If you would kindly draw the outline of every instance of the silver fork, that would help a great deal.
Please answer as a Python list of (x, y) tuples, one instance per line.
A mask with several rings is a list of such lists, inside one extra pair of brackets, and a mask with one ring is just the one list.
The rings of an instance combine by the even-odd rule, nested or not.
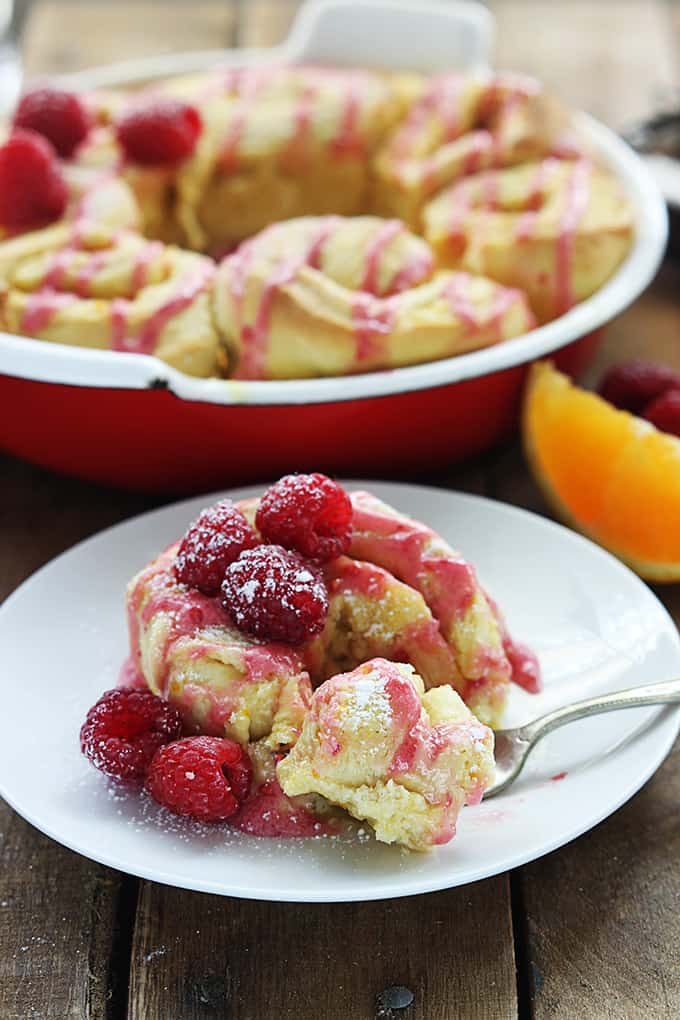
[(680, 703), (680, 678), (667, 682), (632, 688), (576, 702), (559, 708), (521, 727), (495, 731), (495, 744), (496, 776), (494, 783), (485, 792), (485, 799), (494, 796), (508, 787), (519, 775), (531, 750), (543, 736), (564, 724), (597, 714), (625, 708), (632, 708), (665, 703)]

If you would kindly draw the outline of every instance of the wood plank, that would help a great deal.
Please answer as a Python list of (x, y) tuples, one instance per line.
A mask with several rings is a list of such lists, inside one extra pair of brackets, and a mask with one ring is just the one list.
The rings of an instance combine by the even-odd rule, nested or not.
[(559, 1017), (593, 1017), (617, 1020), (651, 1020), (680, 1017), (680, 916), (677, 905), (680, 882), (680, 833), (677, 823), (677, 807), (680, 796), (680, 743), (672, 755), (643, 791), (605, 823), (567, 847), (523, 869), (522, 888), (527, 917), (528, 950), (531, 963), (533, 1017), (537, 1020)]
[(119, 873), (94, 865), (38, 833), (0, 801), (0, 1016), (5, 1020), (27, 1020), (32, 1017), (44, 1020), (103, 1020), (108, 1017), (109, 1004), (117, 1001), (126, 988), (117, 986), (111, 964), (117, 957), (120, 942), (117, 924), (119, 906), (129, 887)]
[[(512, 938), (506, 876), (465, 888), (407, 899), (364, 904), (271, 904), (225, 899), (145, 884), (139, 906), (133, 948), (129, 1018), (181, 1016), (183, 1020), (220, 1016), (243, 1020), (270, 1018), (369, 1020), (401, 1016), (414, 1020), (510, 1020), (517, 1016)], [(405, 1013), (380, 1008), (379, 995), (393, 985), (403, 985), (414, 993), (413, 1005)]]
[(162, 14), (157, 3), (147, 0), (118, 0), (114, 3), (85, 3), (74, 0), (49, 0), (35, 5), (27, 22), (22, 49), (28, 75), (64, 72), (128, 59), (178, 51), (209, 49), (231, 46), (234, 41), (236, 0), (222, 0), (218, 3), (203, 0), (193, 3), (180, 0), (166, 4)]
[(493, 0), (490, 4), (497, 18), (498, 26), (497, 65), (535, 74), (565, 102), (586, 110), (618, 128), (628, 125), (656, 109), (660, 96), (676, 89), (680, 83), (673, 44), (669, 5), (663, 0), (626, 0), (620, 3), (594, 3), (589, 0), (563, 0), (549, 4), (535, 0)]
[[(20, 819), (5, 804), (0, 804), (0, 1016), (5, 1020), (86, 1018), (95, 1020), (112, 1017), (111, 1009), (126, 992), (126, 942), (133, 919), (128, 917), (130, 900), (135, 901), (137, 883), (65, 850)], [(2, 496), (0, 507), (0, 600), (4, 599), (24, 577), (77, 541), (119, 519), (147, 508), (154, 501), (146, 496), (116, 493), (85, 482), (62, 478), (7, 457), (0, 457)], [(124, 984), (116, 985), (119, 957)]]
[(667, 261), (663, 266), (654, 283), (633, 305), (614, 320), (606, 328), (603, 341), (584, 379), (589, 385), (598, 380), (609, 365), (636, 357), (644, 357), (670, 364), (680, 371), (680, 344), (679, 333), (680, 313), (678, 302), (680, 291), (680, 261)]
[[(517, 909), (526, 913), (525, 942), (521, 955), (528, 971), (522, 977), (529, 982), (532, 1016), (537, 1020), (576, 1016), (632, 1020), (680, 1016), (680, 987), (673, 975), (680, 973), (680, 916), (676, 907), (680, 879), (680, 831), (677, 825), (677, 805), (680, 798), (680, 740), (661, 770), (631, 802), (595, 830), (559, 851), (521, 870)], [(608, 327), (596, 359), (584, 377), (592, 385), (610, 364), (640, 355), (680, 366), (677, 295), (680, 290), (680, 265), (667, 263), (651, 289)], [(494, 496), (545, 513), (549, 512), (522, 461), (518, 443), (502, 453), (491, 471), (489, 484)], [(658, 586), (654, 589), (680, 626), (680, 585)]]
[(247, 0), (241, 11), (238, 37), (239, 45), (246, 47), (265, 47), (277, 44), (285, 39), (299, 4), (298, 0)]
[[(0, 803), (0, 1014), (3, 1020), (27, 1020), (30, 1016), (46, 1020), (103, 1020), (114, 1016), (110, 1009), (126, 997), (128, 937), (131, 929), (130, 905), (136, 897), (136, 883), (70, 852), (43, 836), (13, 813), (7, 805)], [(35, 569), (83, 537), (151, 504), (149, 497), (117, 493), (86, 483), (65, 479), (1, 456), (2, 500), (0, 504), (0, 601)]]

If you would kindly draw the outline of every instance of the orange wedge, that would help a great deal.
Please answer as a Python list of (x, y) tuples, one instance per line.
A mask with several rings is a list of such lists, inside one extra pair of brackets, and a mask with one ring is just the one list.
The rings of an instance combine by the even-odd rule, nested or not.
[(579, 388), (547, 362), (532, 367), (523, 412), (523, 432), (525, 449), (533, 474), (555, 512), (568, 524), (611, 551), (647, 580), (680, 581), (680, 439), (657, 430), (649, 423), (626, 412), (618, 410), (597, 395)]

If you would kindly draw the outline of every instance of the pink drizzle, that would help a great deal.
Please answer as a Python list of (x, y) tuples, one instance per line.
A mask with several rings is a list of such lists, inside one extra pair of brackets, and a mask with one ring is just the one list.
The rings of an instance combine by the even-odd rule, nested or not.
[(576, 163), (567, 184), (565, 206), (561, 220), (556, 252), (556, 284), (558, 313), (562, 314), (571, 308), (575, 302), (573, 290), (573, 260), (576, 230), (588, 204), (589, 196), (589, 180), (592, 168), (590, 163), (584, 160)]
[(480, 331), (482, 326), (479, 320), (477, 311), (469, 298), (468, 293), (470, 278), (468, 274), (458, 272), (453, 274), (444, 291), (444, 295), (453, 314), (463, 322), (469, 334), (474, 334)]
[(536, 168), (532, 182), (530, 194), (528, 201), (528, 210), (518, 219), (514, 237), (520, 242), (529, 239), (533, 232), (543, 200), (544, 193), (548, 180), (555, 168), (559, 165), (557, 161), (552, 159), (541, 160)]
[(308, 810), (297, 800), (286, 796), (276, 778), (269, 778), (252, 792), (236, 814), (229, 819), (229, 825), (252, 836), (282, 838), (308, 837), (337, 834), (339, 826), (328, 820), (321, 820)]
[(130, 303), (124, 299), (115, 299), (111, 304), (111, 347), (115, 350), (141, 354), (152, 354), (162, 331), (170, 320), (190, 306), (206, 286), (213, 271), (202, 268), (185, 281), (174, 295), (151, 315), (144, 324), (136, 337), (127, 336), (127, 323)]
[[(237, 323), (240, 329), (242, 344), (241, 361), (233, 377), (244, 379), (258, 379), (265, 375), (272, 306), (278, 290), (292, 281), (303, 266), (308, 265), (315, 267), (319, 265), (324, 245), (340, 223), (338, 217), (330, 216), (323, 219), (318, 231), (304, 251), (277, 264), (264, 284), (252, 325), (243, 325), (243, 303), (247, 276), (257, 252), (256, 241), (246, 242), (231, 259), (231, 289)], [(260, 235), (257, 240), (260, 244), (264, 235)]]
[(389, 298), (379, 298), (359, 290), (352, 300), (351, 313), (356, 344), (356, 360), (359, 364), (382, 354), (385, 339), (392, 331), (396, 313), (394, 302)]
[(483, 157), (493, 151), (494, 147), (494, 141), (492, 135), (487, 131), (476, 131), (471, 134), (469, 150), (465, 156), (462, 171), (464, 175), (470, 175), (479, 171), (482, 167)]
[(44, 287), (29, 296), (21, 320), (20, 328), (22, 332), (31, 335), (38, 334), (44, 331), (51, 323), (56, 315), (76, 300), (76, 295), (56, 291), (49, 287)]
[(364, 147), (359, 130), (359, 121), (364, 78), (360, 73), (354, 73), (350, 78), (345, 92), (338, 133), (331, 145), (332, 150), (340, 156), (363, 155)]
[(405, 231), (405, 225), (400, 220), (388, 220), (374, 233), (368, 244), (365, 255), (365, 270), (363, 279), (360, 285), (361, 290), (374, 294), (380, 293), (379, 282), (380, 261), (385, 250), (394, 239)]
[(133, 294), (137, 294), (146, 285), (150, 266), (155, 259), (160, 256), (163, 251), (163, 244), (159, 242), (150, 242), (141, 248), (135, 259), (132, 273), (131, 288)]
[(240, 147), (247, 122), (252, 110), (266, 87), (279, 71), (275, 66), (270, 68), (259, 68), (255, 71), (245, 68), (234, 69), (232, 80), (236, 87), (241, 104), (240, 108), (234, 111), (222, 149), (220, 160), (220, 165), (223, 170), (230, 170), (234, 168), (238, 161)]

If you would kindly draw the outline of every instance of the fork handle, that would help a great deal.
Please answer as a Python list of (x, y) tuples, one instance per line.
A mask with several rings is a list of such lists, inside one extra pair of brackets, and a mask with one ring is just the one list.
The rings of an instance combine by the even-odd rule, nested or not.
[(532, 744), (551, 731), (567, 723), (598, 714), (624, 708), (632, 708), (665, 703), (680, 703), (680, 679), (637, 687), (579, 701), (557, 709), (519, 728), (519, 736)]

